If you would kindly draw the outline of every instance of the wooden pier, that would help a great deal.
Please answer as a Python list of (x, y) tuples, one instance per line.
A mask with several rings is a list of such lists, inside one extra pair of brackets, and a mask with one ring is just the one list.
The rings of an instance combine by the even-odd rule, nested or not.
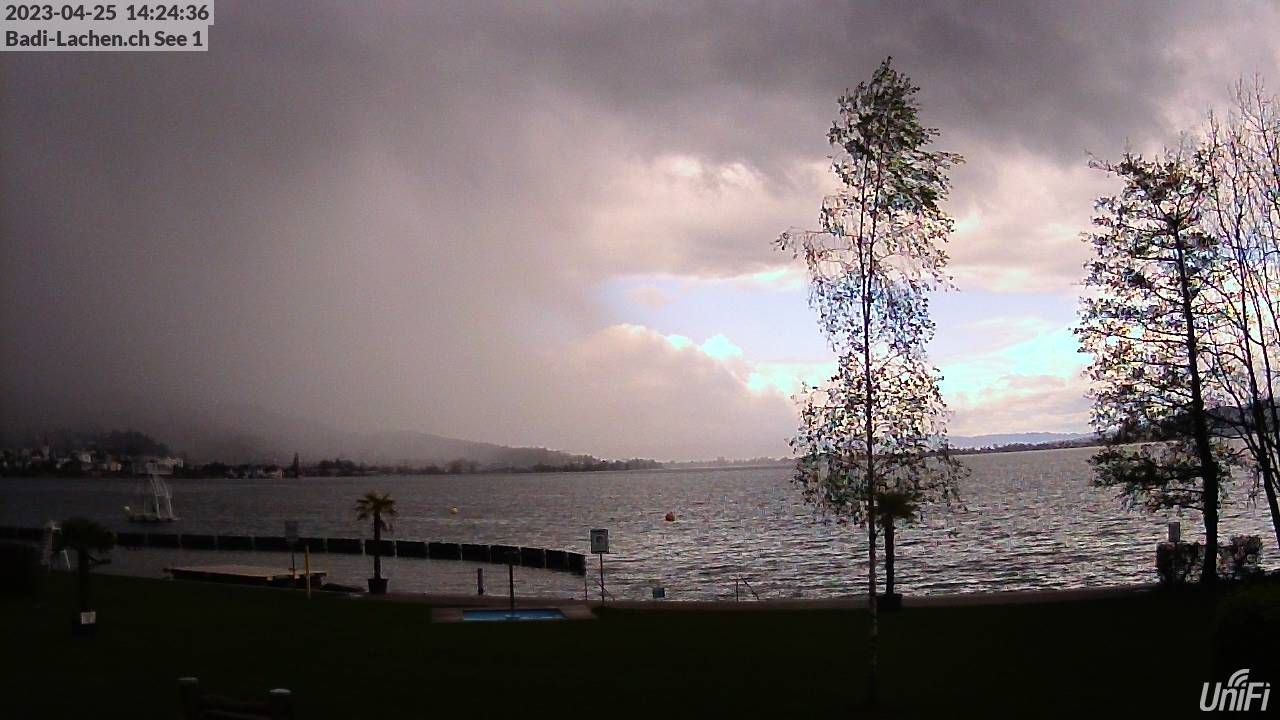
[[(246, 565), (227, 564), (187, 567), (173, 567), (164, 569), (175, 579), (282, 587), (303, 586), (306, 580), (306, 573), (301, 570), (280, 569)], [(313, 570), (310, 573), (312, 586), (318, 589), (327, 575), (327, 571)]]

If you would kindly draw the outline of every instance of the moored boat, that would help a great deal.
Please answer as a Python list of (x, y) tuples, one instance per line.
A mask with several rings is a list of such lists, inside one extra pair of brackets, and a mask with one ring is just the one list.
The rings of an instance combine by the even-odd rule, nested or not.
[(129, 506), (124, 507), (127, 519), (131, 522), (150, 523), (172, 522), (178, 519), (173, 512), (172, 501), (172, 493), (169, 487), (159, 476), (152, 474), (147, 482), (140, 487), (141, 503), (141, 509), (136, 510)]

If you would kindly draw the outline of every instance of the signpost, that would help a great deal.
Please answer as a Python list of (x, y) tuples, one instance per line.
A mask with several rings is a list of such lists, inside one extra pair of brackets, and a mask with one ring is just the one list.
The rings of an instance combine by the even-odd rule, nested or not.
[(590, 553), (599, 554), (609, 553), (609, 531), (606, 529), (594, 529), (590, 531)]
[(603, 558), (604, 554), (609, 553), (609, 531), (606, 529), (592, 529), (590, 532), (590, 551), (599, 555), (600, 581), (600, 595), (601, 603), (604, 604), (605, 600), (605, 582)]
[(296, 580), (296, 570), (295, 549), (299, 538), (298, 525), (298, 521), (285, 521), (285, 534), (287, 543), (289, 544), (291, 557), (290, 562), (291, 579)]
[(509, 607), (510, 613), (514, 616), (516, 604), (514, 589), (514, 565), (518, 558), (517, 556), (518, 550), (512, 549), (507, 553), (507, 560), (509, 575), (509, 596), (510, 600)]

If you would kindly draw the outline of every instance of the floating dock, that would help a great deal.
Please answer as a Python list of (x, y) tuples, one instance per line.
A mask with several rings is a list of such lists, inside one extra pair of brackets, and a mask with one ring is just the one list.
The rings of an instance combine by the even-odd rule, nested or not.
[[(305, 585), (306, 573), (301, 570), (278, 569), (256, 566), (228, 564), (188, 567), (177, 567), (165, 568), (165, 572), (180, 580), (194, 580), (252, 585), (287, 587)], [(316, 588), (320, 587), (328, 572), (313, 569), (310, 573), (312, 586)]]
[[(294, 543), (281, 536), (216, 535), (212, 534), (153, 532), (114, 532), (117, 545), (126, 548), (151, 548), (251, 552), (255, 551), (286, 552), (292, 547), (298, 551), (308, 550), (313, 554), (371, 554), (374, 549), (373, 541), (359, 538), (315, 537), (300, 538)], [(580, 576), (586, 575), (586, 556), (582, 553), (563, 550), (507, 545), (493, 545), (406, 539), (402, 540), (383, 540), (379, 549), (383, 557), (423, 558), (499, 564), (513, 564), (525, 567), (567, 572)], [(43, 536), (42, 528), (0, 526), (0, 540), (14, 539), (23, 541), (40, 542)]]

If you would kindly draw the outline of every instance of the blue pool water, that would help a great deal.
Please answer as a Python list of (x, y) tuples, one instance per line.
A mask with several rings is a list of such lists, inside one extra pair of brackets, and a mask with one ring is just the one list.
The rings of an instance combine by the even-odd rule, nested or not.
[(533, 620), (537, 621), (554, 620), (561, 620), (566, 619), (562, 611), (555, 609), (517, 609), (513, 610), (463, 610), (463, 621), (518, 621)]

